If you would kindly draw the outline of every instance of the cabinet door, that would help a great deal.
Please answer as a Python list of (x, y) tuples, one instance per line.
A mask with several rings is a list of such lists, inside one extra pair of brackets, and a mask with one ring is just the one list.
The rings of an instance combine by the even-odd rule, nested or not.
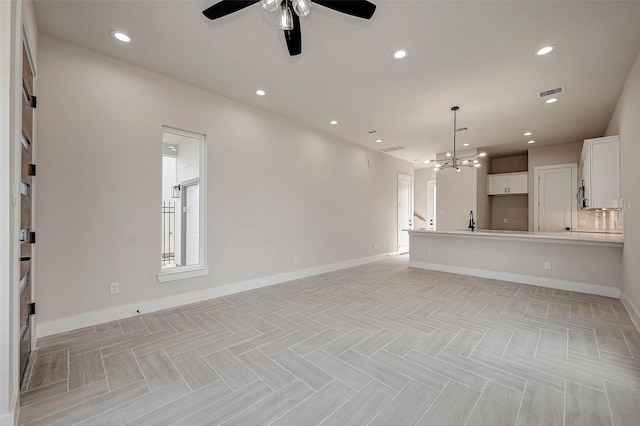
[(501, 195), (507, 193), (507, 176), (501, 175), (488, 175), (488, 195)]
[(591, 193), (591, 157), (590, 150), (587, 146), (584, 156), (581, 178), (581, 182), (584, 186), (584, 197), (585, 199), (582, 208), (590, 208), (592, 204)]
[(603, 207), (612, 208), (618, 207), (619, 191), (619, 165), (618, 142), (609, 142), (605, 143), (595, 143), (591, 145), (591, 161), (590, 192), (591, 198), (589, 207), (599, 208)]
[(528, 175), (524, 173), (522, 174), (508, 175), (508, 194), (524, 194), (528, 193)]

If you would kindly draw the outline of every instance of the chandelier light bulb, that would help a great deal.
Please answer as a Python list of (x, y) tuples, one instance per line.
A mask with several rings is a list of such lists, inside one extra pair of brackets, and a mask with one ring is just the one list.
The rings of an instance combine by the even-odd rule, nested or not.
[(278, 13), (278, 18), (276, 26), (282, 30), (293, 30), (293, 18), (290, 10), (285, 1), (281, 4), (280, 9)]
[(461, 171), (460, 167), (456, 167), (456, 172), (460, 173), (459, 172)]
[(469, 165), (469, 160), (466, 160), (466, 159), (462, 161), (462, 165)]
[(293, 0), (293, 7), (298, 16), (303, 17), (308, 16), (311, 10), (311, 1), (307, 0)]
[(280, 0), (261, 0), (260, 2), (263, 8), (268, 12), (274, 12), (278, 9), (279, 1)]
[(451, 158), (452, 157), (452, 153), (450, 152), (446, 152), (445, 156), (448, 158)]

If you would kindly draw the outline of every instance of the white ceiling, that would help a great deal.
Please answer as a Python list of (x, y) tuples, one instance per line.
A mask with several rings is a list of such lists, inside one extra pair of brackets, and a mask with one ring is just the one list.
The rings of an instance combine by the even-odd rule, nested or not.
[[(335, 136), (376, 149), (402, 144), (409, 148), (389, 154), (423, 167), (422, 161), (452, 148), (452, 105), (459, 105), (458, 126), (470, 129), (458, 134), (458, 142), (497, 155), (529, 149), (523, 131), (531, 130), (537, 146), (574, 142), (603, 135), (628, 73), (640, 49), (640, 1), (502, 1), (490, 2), (373, 0), (378, 9), (370, 21), (344, 15), (315, 4), (309, 17), (302, 20), (303, 54), (289, 57), (282, 32), (274, 27), (274, 18), (257, 4), (213, 22), (200, 13), (217, 0), (195, 1), (66, 1), (35, 0), (35, 10), (39, 30), (102, 53), (175, 78), (253, 106), (280, 115)], [(538, 92), (562, 85), (567, 87), (557, 103), (548, 105), (539, 98)], [(121, 29), (135, 40), (129, 46), (115, 41), (109, 33)], [(536, 48), (552, 43), (558, 48), (546, 57), (535, 57)], [(390, 59), (393, 49), (406, 47), (411, 53), (402, 61)], [(268, 93), (262, 98), (254, 94), (259, 87)], [(339, 120), (338, 126), (329, 125), (331, 119)]]

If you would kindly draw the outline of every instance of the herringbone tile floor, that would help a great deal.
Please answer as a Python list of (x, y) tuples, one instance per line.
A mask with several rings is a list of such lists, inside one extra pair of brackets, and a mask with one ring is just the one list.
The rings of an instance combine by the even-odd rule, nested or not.
[(640, 337), (622, 304), (617, 299), (409, 268), (405, 257), (392, 257), (384, 261), (159, 312), (90, 327), (40, 339), (21, 396), (20, 424), (39, 425), (233, 425), (584, 425), (640, 425)]

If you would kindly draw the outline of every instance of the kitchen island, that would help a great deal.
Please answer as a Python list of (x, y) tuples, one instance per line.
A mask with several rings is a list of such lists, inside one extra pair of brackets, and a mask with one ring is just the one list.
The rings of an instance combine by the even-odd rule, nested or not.
[(495, 279), (571, 291), (576, 291), (619, 298), (622, 281), (622, 256), (623, 238), (622, 234), (567, 232), (557, 232), (471, 231), (467, 230), (447, 231), (409, 230), (410, 240), (410, 255), (409, 266), (419, 268)]

